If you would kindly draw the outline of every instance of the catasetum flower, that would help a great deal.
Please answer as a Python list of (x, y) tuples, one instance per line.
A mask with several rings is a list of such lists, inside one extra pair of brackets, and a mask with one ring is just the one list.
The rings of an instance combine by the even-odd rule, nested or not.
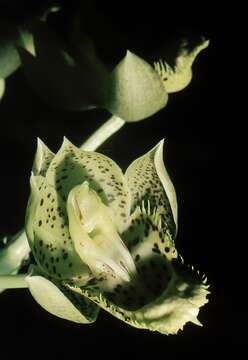
[(133, 326), (160, 332), (164, 334), (175, 334), (189, 321), (200, 325), (197, 316), (200, 308), (208, 301), (206, 297), (208, 293), (206, 279), (185, 266), (174, 245), (177, 229), (177, 204), (175, 190), (163, 163), (163, 140), (146, 154), (133, 162), (128, 168), (125, 175), (114, 161), (100, 153), (81, 150), (65, 139), (59, 151), (55, 155), (39, 140), (31, 178), (31, 193), (26, 215), (26, 231), (30, 246), (36, 262), (27, 278), (30, 291), (39, 304), (54, 315), (77, 322), (85, 323), (95, 321), (100, 307)]
[(209, 45), (209, 41), (202, 39), (200, 43), (190, 51), (185, 43), (179, 50), (173, 67), (161, 60), (153, 66), (129, 50), (123, 58), (110, 72), (97, 56), (92, 43), (89, 47), (87, 40), (85, 45), (81, 44), (77, 46), (81, 55), (78, 59), (70, 53), (61, 39), (46, 25), (42, 23), (33, 30), (35, 54), (31, 54), (26, 50), (19, 48), (19, 53), (21, 58), (24, 71), (30, 83), (41, 98), (53, 106), (68, 110), (83, 110), (97, 107), (106, 109), (112, 114), (119, 117), (127, 122), (133, 122), (142, 120), (151, 116), (166, 106), (168, 101), (168, 94), (182, 90), (190, 83), (192, 76), (192, 65), (198, 53)]

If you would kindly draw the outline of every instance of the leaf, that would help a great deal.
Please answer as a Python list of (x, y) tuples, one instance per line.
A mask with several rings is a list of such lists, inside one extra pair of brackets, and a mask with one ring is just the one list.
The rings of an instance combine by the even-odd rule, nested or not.
[(168, 98), (167, 92), (165, 90), (162, 81), (154, 69), (149, 64), (139, 57), (128, 50), (126, 55), (124, 58), (113, 70), (105, 104), (106, 108), (112, 113), (120, 117), (128, 122), (139, 121), (152, 115), (161, 109), (166, 105)]

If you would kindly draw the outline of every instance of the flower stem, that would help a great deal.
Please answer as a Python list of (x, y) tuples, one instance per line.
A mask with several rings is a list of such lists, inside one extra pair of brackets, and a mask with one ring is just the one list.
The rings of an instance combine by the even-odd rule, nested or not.
[(0, 276), (0, 290), (5, 289), (23, 288), (27, 288), (28, 287), (28, 283), (26, 282), (26, 278), (27, 274), (23, 274), (19, 275), (8, 275)]
[(83, 150), (89, 151), (93, 151), (95, 150), (101, 145), (111, 136), (121, 128), (125, 123), (125, 121), (118, 117), (114, 115), (108, 120), (87, 139), (86, 142), (83, 143), (80, 148)]

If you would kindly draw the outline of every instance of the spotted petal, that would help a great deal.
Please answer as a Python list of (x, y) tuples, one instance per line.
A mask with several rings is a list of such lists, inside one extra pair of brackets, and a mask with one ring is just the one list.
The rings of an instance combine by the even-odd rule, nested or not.
[(39, 304), (47, 311), (52, 314), (61, 318), (69, 320), (78, 323), (91, 323), (95, 321), (97, 317), (99, 311), (99, 307), (93, 303), (93, 302), (81, 295), (79, 295), (69, 290), (63, 286), (54, 283), (50, 281), (44, 277), (35, 275), (37, 276), (28, 276), (26, 280), (29, 286), (29, 289), (32, 295)]
[(100, 197), (105, 204), (109, 206), (112, 211), (116, 226), (120, 232), (122, 231), (125, 226), (130, 210), (130, 196), (124, 175), (121, 170), (115, 162), (109, 158), (99, 153), (80, 150), (72, 144), (65, 138), (64, 141), (60, 149), (53, 159), (48, 169), (46, 176), (48, 183), (54, 187), (60, 195), (62, 200), (66, 201), (69, 193), (72, 188), (86, 181), (89, 183), (90, 188), (94, 190)]
[(182, 329), (187, 322), (191, 322), (197, 325), (202, 325), (197, 318), (201, 306), (208, 302), (207, 296), (209, 292), (206, 283), (206, 279), (200, 276), (199, 272), (194, 272), (188, 267), (184, 266), (175, 249), (171, 244), (171, 235), (169, 231), (164, 235), (161, 231), (161, 214), (158, 212), (151, 213), (144, 208), (136, 210), (132, 217), (132, 225), (122, 236), (126, 243), (133, 257), (139, 275), (135, 282), (128, 284), (116, 284), (112, 291), (105, 292), (98, 288), (90, 286), (74, 290), (86, 296), (107, 311), (119, 319), (122, 320), (135, 327), (156, 331), (165, 334), (175, 334)]
[(162, 225), (164, 231), (168, 228), (174, 239), (177, 229), (177, 203), (175, 190), (163, 163), (163, 141), (162, 141), (150, 151), (148, 153), (137, 159), (129, 166), (126, 172), (126, 177), (131, 193), (131, 205), (133, 210), (135, 210), (137, 206), (141, 206), (144, 201), (150, 209), (153, 212), (156, 209), (162, 216)]
[(56, 279), (70, 279), (84, 283), (88, 280), (89, 274), (89, 269), (80, 259), (75, 250), (69, 233), (67, 216), (65, 206), (58, 194), (52, 186), (48, 184), (45, 178), (41, 176), (37, 176), (31, 175), (31, 194), (26, 216), (26, 230), (30, 246), (37, 262), (44, 272)]
[(166, 335), (175, 334), (184, 327), (188, 321), (201, 326), (201, 324), (197, 318), (200, 308), (208, 302), (207, 296), (209, 293), (206, 281), (196, 274), (194, 278), (189, 276), (189, 272), (185, 271), (181, 274), (173, 270), (171, 279), (169, 285), (165, 289), (161, 291), (160, 295), (139, 308), (134, 310), (129, 310), (116, 304), (114, 300), (110, 300), (96, 289), (91, 289), (83, 288), (77, 290), (101, 307), (119, 319), (135, 327), (159, 332)]

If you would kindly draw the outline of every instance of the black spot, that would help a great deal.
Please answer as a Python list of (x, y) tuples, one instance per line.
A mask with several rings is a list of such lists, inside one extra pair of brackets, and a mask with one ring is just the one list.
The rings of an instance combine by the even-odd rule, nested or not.
[(170, 248), (169, 247), (165, 247), (165, 252), (168, 253), (170, 252)]
[(44, 199), (41, 199), (40, 204), (40, 206), (42, 206), (44, 202)]
[(138, 262), (140, 258), (140, 255), (138, 253), (135, 257), (135, 261)]
[(39, 219), (38, 226), (40, 227), (42, 225), (42, 221), (40, 220)]

